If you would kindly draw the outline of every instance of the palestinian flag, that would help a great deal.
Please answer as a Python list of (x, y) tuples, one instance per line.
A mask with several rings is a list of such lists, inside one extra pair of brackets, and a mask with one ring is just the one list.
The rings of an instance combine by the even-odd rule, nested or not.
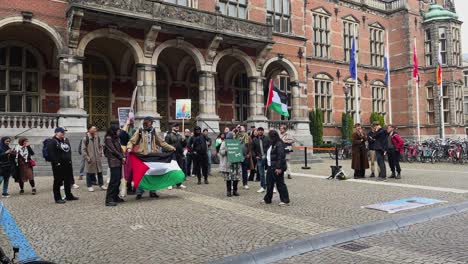
[(185, 180), (185, 175), (175, 160), (173, 160), (173, 153), (155, 153), (144, 155), (134, 153), (130, 153), (130, 161), (132, 168), (133, 179), (135, 188), (141, 188), (144, 190), (161, 190), (173, 185), (181, 183)]
[(275, 87), (272, 79), (271, 78), (269, 85), (269, 89), (266, 108), (268, 108), (274, 111), (283, 116), (289, 117), (288, 107), (287, 103), (288, 99), (286, 94), (282, 92), (276, 87)]

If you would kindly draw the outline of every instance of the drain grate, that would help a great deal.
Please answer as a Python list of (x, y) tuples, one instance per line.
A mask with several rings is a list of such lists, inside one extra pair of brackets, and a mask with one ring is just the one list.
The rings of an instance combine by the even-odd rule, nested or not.
[(351, 242), (347, 243), (334, 246), (336, 247), (345, 250), (353, 252), (357, 252), (362, 250), (370, 248), (370, 246), (365, 244), (353, 242)]

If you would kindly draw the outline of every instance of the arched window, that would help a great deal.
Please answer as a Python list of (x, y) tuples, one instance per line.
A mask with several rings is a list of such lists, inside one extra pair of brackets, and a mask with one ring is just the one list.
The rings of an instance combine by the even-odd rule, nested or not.
[(233, 80), (233, 84), (235, 96), (234, 103), (235, 101), (235, 120), (238, 121), (243, 122), (247, 120), (249, 116), (250, 103), (249, 82), (248, 77), (246, 73), (239, 73), (234, 76)]
[(166, 0), (166, 2), (167, 2), (180, 5), (189, 7), (194, 8), (198, 8), (198, 1), (196, 0)]
[(385, 108), (386, 96), (386, 88), (384, 83), (380, 81), (374, 81), (371, 86), (372, 92), (372, 103), (373, 101), (372, 107), (372, 111), (379, 114), (384, 115), (386, 114)]
[(247, 0), (219, 0), (219, 3), (220, 11), (222, 14), (234, 17), (242, 18), (243, 19), (247, 19)]
[(291, 18), (290, 9), (290, 0), (267, 0), (267, 17), (271, 19), (273, 25), (273, 29), (275, 32), (288, 33), (290, 32), (290, 16)]
[(328, 75), (324, 74), (317, 74), (314, 78), (314, 88), (315, 110), (321, 110), (323, 114), (323, 124), (332, 124), (332, 107), (333, 109), (332, 100), (332, 79)]
[(0, 112), (39, 112), (39, 73), (38, 64), (36, 58), (30, 50), (26, 48), (17, 46), (8, 46), (4, 47), (0, 47)]

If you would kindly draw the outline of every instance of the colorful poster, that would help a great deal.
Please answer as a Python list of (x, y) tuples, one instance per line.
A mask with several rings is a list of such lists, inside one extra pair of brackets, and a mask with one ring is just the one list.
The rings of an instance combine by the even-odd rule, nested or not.
[(177, 99), (176, 102), (176, 119), (191, 119), (191, 99)]

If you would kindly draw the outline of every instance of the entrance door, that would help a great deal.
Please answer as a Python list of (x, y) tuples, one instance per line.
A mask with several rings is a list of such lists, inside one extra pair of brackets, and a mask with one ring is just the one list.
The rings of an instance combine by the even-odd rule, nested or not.
[(88, 120), (88, 125), (94, 125), (100, 130), (104, 130), (108, 128), (110, 124), (110, 117), (109, 78), (106, 64), (99, 58), (92, 56), (86, 56), (86, 58), (83, 69), (84, 73), (84, 103), (85, 109), (89, 115)]

